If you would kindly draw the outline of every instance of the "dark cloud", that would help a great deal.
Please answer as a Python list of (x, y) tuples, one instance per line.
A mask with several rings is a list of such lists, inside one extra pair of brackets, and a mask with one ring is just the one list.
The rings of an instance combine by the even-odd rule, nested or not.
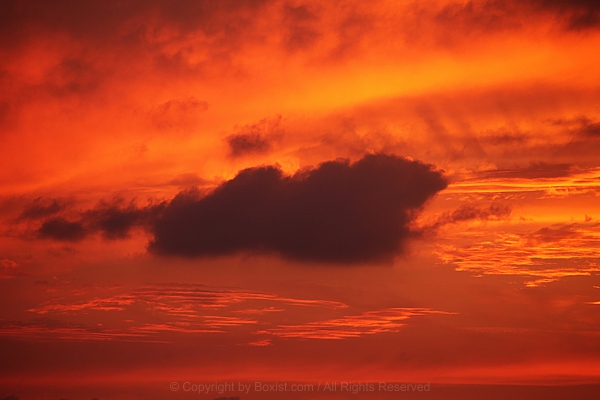
[(587, 166), (596, 166), (599, 152), (600, 152), (600, 121), (588, 117), (584, 115), (574, 118), (561, 118), (549, 120), (550, 124), (564, 129), (564, 133), (570, 140), (563, 144), (547, 148), (545, 153), (550, 153), (553, 159), (565, 159), (565, 156), (569, 157), (575, 165), (582, 167)]
[(62, 211), (66, 208), (66, 204), (58, 199), (45, 199), (40, 197), (36, 199), (28, 206), (25, 209), (21, 214), (19, 218), (21, 220), (26, 220), (30, 219), (32, 220), (44, 218), (58, 213)]
[(92, 234), (100, 233), (104, 238), (112, 240), (125, 238), (129, 236), (131, 230), (136, 227), (146, 227), (164, 206), (164, 202), (140, 208), (133, 202), (125, 205), (123, 200), (117, 199), (110, 202), (101, 202), (96, 208), (79, 213), (78, 218), (72, 220), (64, 216), (56, 216), (44, 221), (37, 231), (38, 237), (63, 241), (79, 241)]
[[(556, 224), (546, 227), (540, 229), (527, 235), (528, 243), (534, 245), (542, 243), (553, 243), (571, 239), (585, 239), (590, 241), (587, 244), (594, 246), (594, 236), (589, 234), (596, 230), (600, 225), (597, 223), (582, 224), (574, 223), (572, 224)], [(582, 248), (586, 247), (582, 242)]]
[(426, 201), (447, 185), (445, 177), (429, 165), (395, 156), (394, 155), (368, 155), (353, 165), (345, 160), (332, 161), (321, 164), (318, 168), (302, 171), (292, 176), (286, 176), (277, 167), (267, 166), (243, 170), (233, 179), (224, 183), (204, 198), (196, 191), (185, 191), (177, 195), (163, 211), (152, 227), (154, 237), (149, 246), (151, 252), (162, 255), (177, 255), (190, 257), (225, 255), (243, 251), (277, 253), (292, 259), (342, 263), (363, 262), (389, 258), (401, 251), (403, 243), (412, 235), (409, 224)]
[(587, 139), (596, 137), (600, 138), (600, 122), (591, 119), (587, 117), (583, 116), (583, 117), (571, 119), (561, 119), (553, 120), (552, 123), (559, 126), (564, 126), (569, 129), (569, 131), (576, 139)]
[(512, 210), (509, 206), (495, 203), (486, 208), (482, 208), (471, 205), (464, 205), (451, 212), (447, 212), (442, 214), (433, 225), (426, 227), (429, 229), (436, 229), (444, 225), (476, 220), (480, 221), (499, 220), (507, 219), (510, 215)]
[(594, 123), (590, 123), (585, 125), (580, 131), (580, 133), (586, 136), (596, 137), (600, 137), (600, 122), (596, 122)]
[(230, 157), (238, 157), (251, 154), (260, 154), (265, 153), (272, 149), (274, 142), (283, 136), (283, 130), (281, 126), (281, 116), (274, 119), (263, 119), (255, 123), (246, 125), (242, 127), (234, 134), (227, 136), (225, 139), (230, 149)]
[(265, 138), (258, 133), (251, 133), (249, 134), (238, 134), (227, 137), (227, 142), (230, 148), (232, 157), (237, 157), (251, 153), (266, 153), (271, 147), (271, 143)]
[(39, 229), (37, 234), (42, 238), (49, 238), (62, 241), (77, 241), (83, 239), (88, 233), (87, 229), (81, 221), (70, 221), (63, 217), (55, 217), (45, 221)]
[(146, 208), (140, 209), (133, 202), (121, 208), (118, 203), (101, 203), (98, 207), (83, 214), (83, 221), (87, 222), (88, 230), (101, 232), (106, 239), (121, 239), (127, 237), (130, 231), (134, 226), (142, 224), (147, 221), (152, 212), (152, 208)]

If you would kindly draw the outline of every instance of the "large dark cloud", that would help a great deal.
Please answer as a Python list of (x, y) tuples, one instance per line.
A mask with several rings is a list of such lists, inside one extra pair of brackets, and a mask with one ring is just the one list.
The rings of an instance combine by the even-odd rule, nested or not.
[(432, 166), (391, 155), (368, 155), (354, 164), (342, 160), (326, 162), (315, 169), (301, 171), (292, 176), (286, 176), (277, 167), (267, 166), (243, 170), (233, 179), (224, 183), (204, 198), (196, 191), (181, 192), (172, 200), (152, 226), (154, 237), (149, 246), (150, 251), (156, 254), (195, 257), (233, 254), (242, 251), (274, 253), (293, 259), (311, 261), (348, 263), (372, 261), (389, 258), (401, 251), (404, 243), (411, 235), (409, 224), (426, 201), (448, 184), (442, 174), (434, 170)]
[(287, 176), (276, 166), (264, 166), (243, 170), (235, 178), (222, 184), (211, 193), (203, 195), (197, 190), (182, 191), (171, 201), (139, 207), (133, 202), (127, 203), (121, 199), (100, 203), (91, 210), (75, 212), (54, 201), (36, 201), (23, 212), (22, 218), (43, 220), (36, 233), (40, 238), (74, 242), (96, 234), (111, 240), (127, 238), (134, 227), (146, 230), (155, 236), (148, 246), (153, 254), (193, 257), (227, 255), (240, 252), (273, 253), (297, 260), (342, 263), (356, 263), (388, 259), (401, 252), (405, 241), (414, 234), (408, 227), (426, 201), (447, 185), (445, 178), (430, 165), (390, 155), (366, 155), (353, 164), (346, 160), (328, 161), (316, 168), (303, 170), (292, 176)]

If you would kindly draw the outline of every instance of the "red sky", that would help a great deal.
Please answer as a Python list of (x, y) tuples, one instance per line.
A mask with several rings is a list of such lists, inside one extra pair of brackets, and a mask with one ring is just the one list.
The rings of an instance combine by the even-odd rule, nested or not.
[[(565, 386), (549, 394), (538, 385), (600, 384), (600, 73), (600, 7), (594, 0), (460, 1), (189, 1), (30, 1), (4, 1), (0, 6), (0, 228), (0, 398), (181, 398), (193, 395), (169, 389), (170, 382), (387, 382), (432, 383), (431, 393), (410, 393), (417, 398), (473, 398), (499, 396), (586, 398), (598, 386)], [(377, 393), (318, 393), (325, 398), (379, 398)], [(196, 395), (201, 398), (261, 396), (227, 391)], [(525, 385), (516, 396), (510, 386), (491, 386), (484, 396), (473, 385)]]

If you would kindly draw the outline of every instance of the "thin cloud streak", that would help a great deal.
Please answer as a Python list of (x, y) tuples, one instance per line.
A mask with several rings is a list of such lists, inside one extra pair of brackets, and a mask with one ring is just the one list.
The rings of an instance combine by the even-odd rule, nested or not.
[(457, 314), (455, 313), (434, 310), (423, 308), (390, 308), (385, 310), (369, 311), (359, 315), (353, 315), (324, 321), (312, 322), (300, 325), (286, 325), (256, 333), (269, 334), (283, 338), (316, 339), (336, 340), (359, 337), (363, 335), (370, 335), (380, 333), (396, 332), (405, 325), (405, 321), (413, 317), (437, 314), (446, 315)]

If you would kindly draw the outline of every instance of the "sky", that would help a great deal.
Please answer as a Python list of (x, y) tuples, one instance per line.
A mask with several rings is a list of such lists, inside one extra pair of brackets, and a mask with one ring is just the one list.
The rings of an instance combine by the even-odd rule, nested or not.
[[(0, 347), (0, 399), (303, 398), (346, 399), (396, 398), (385, 384), (431, 384), (402, 394), (415, 399), (526, 398), (587, 398), (600, 388), (600, 73), (600, 5), (594, 0), (353, 1), (233, 0), (7, 1), (0, 2)], [(259, 391), (254, 384), (314, 384), (313, 393)], [(202, 393), (203, 384), (251, 384), (252, 390), (214, 386)]]

